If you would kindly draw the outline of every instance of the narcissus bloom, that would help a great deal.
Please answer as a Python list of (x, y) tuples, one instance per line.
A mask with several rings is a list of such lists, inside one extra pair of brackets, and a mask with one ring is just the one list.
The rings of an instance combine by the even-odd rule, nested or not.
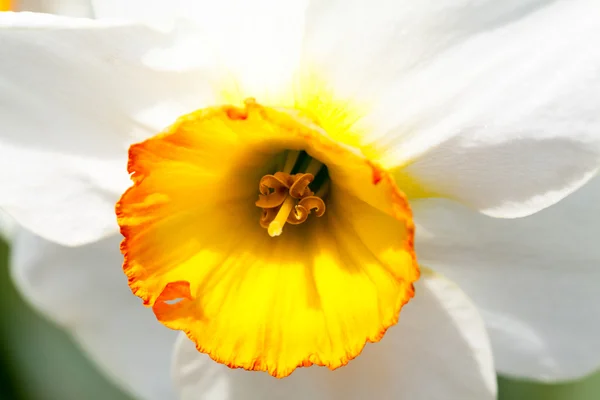
[[(559, 250), (582, 242), (544, 229), (544, 224), (565, 228), (569, 221), (551, 216), (563, 203), (523, 220), (493, 219), (523, 217), (555, 204), (589, 181), (600, 167), (599, 93), (600, 50), (596, 47), (598, 3), (590, 0), (500, 5), (490, 0), (476, 6), (462, 1), (432, 6), (405, 1), (355, 2), (259, 1), (179, 2), (170, 8), (150, 2), (153, 9), (188, 17), (148, 24), (11, 14), (0, 15), (4, 128), (0, 141), (1, 204), (21, 225), (57, 245), (23, 232), (16, 240), (15, 278), (34, 302), (60, 321), (73, 329), (74, 335), (122, 386), (145, 398), (165, 399), (171, 396), (165, 370), (173, 339), (140, 305), (111, 296), (117, 261), (116, 229), (122, 232), (123, 267), (131, 289), (165, 326), (186, 333), (176, 341), (173, 369), (180, 396), (186, 399), (255, 397), (364, 398), (375, 390), (382, 397), (493, 399), (495, 382), (488, 332), (500, 372), (545, 379), (568, 378), (588, 373), (600, 364), (589, 348), (600, 327), (559, 323), (574, 310), (554, 305), (552, 315), (539, 313), (549, 306), (539, 296), (557, 296), (560, 291), (547, 292), (547, 279), (553, 279), (578, 262), (600, 259), (597, 253), (571, 254), (568, 266)], [(579, 268), (585, 279), (574, 281), (571, 300), (589, 301), (588, 284), (598, 277), (596, 269)], [(94, 15), (141, 18), (136, 9), (98, 1)], [(58, 292), (54, 286), (73, 281), (75, 274), (49, 272), (79, 262), (89, 267), (76, 272), (86, 282)], [(106, 287), (95, 288), (95, 275), (112, 274)], [(481, 307), (484, 322), (460, 287)], [(240, 370), (265, 371), (283, 380)], [(201, 352), (232, 368), (208, 362)], [(128, 348), (117, 355), (118, 343)]]

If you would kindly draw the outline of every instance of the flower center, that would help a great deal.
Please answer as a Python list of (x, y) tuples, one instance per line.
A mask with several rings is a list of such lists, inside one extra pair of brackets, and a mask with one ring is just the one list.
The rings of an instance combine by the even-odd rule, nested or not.
[[(322, 176), (326, 171), (321, 171), (323, 164), (309, 156), (305, 152), (289, 151), (282, 171), (271, 174), (264, 175), (259, 182), (259, 197), (255, 204), (263, 210), (259, 222), (262, 227), (267, 229), (269, 236), (274, 237), (281, 235), (285, 223), (296, 225), (305, 222), (313, 210), (318, 218), (324, 215), (326, 208), (323, 198), (328, 193), (329, 183), (327, 177)], [(319, 186), (316, 193), (308, 186), (314, 183), (313, 187)], [(315, 181), (316, 176), (322, 178)], [(290, 174), (296, 170), (296, 174)]]

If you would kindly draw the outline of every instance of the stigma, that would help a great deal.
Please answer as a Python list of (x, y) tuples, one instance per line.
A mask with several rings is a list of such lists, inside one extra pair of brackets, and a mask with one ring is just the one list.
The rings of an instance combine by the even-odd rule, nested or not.
[[(310, 157), (303, 152), (289, 150), (283, 170), (262, 177), (259, 182), (259, 197), (255, 204), (263, 210), (259, 221), (260, 225), (265, 228), (271, 237), (276, 237), (282, 234), (284, 225), (288, 223), (292, 225), (298, 225), (306, 221), (312, 212), (318, 217), (324, 216), (326, 208), (323, 198), (328, 192), (329, 183), (327, 179), (322, 181), (316, 194), (310, 186), (315, 180), (323, 166), (319, 161)], [(297, 168), (296, 174), (291, 173)]]

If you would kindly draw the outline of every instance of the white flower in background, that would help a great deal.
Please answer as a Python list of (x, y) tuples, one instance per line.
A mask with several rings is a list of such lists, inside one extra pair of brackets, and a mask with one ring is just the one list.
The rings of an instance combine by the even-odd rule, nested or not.
[[(153, 25), (0, 13), (1, 68), (0, 204), (23, 226), (58, 245), (24, 231), (15, 237), (13, 270), (16, 281), (31, 301), (68, 329), (103, 369), (132, 394), (148, 399), (253, 398), (347, 398), (384, 397), (485, 399), (495, 397), (495, 369), (506, 374), (549, 380), (579, 377), (600, 366), (596, 301), (598, 251), (593, 241), (598, 211), (597, 180), (555, 206), (522, 220), (490, 219), (526, 216), (549, 206), (575, 191), (596, 173), (600, 161), (599, 100), (600, 57), (596, 1), (490, 1), (464, 2), (232, 2), (126, 2), (131, 8), (108, 2), (94, 2), (94, 16), (139, 17), (140, 10), (185, 12), (193, 20)], [(293, 169), (316, 175), (314, 193), (327, 204), (325, 214), (298, 227), (286, 225), (280, 238), (271, 238), (259, 225), (254, 200), (262, 174), (291, 170), (296, 153), (285, 150), (306, 150), (307, 168), (298, 163)], [(341, 369), (302, 368), (281, 381), (264, 374), (228, 369), (198, 352), (193, 342), (166, 329), (131, 294), (121, 271), (113, 206), (129, 183), (125, 168), (128, 145), (151, 137), (193, 110), (229, 103), (234, 105), (185, 116), (165, 134), (132, 147), (130, 166), (135, 184), (122, 198), (118, 209), (131, 287), (155, 312), (162, 324), (187, 331), (203, 351), (229, 365), (287, 375), (298, 362), (338, 367), (357, 355), (365, 341), (376, 341), (371, 332), (388, 328), (411, 293), (418, 272), (412, 258), (412, 214), (417, 225), (416, 250), (422, 273), (396, 327)], [(224, 276), (212, 281), (202, 275), (205, 269)], [(285, 193), (277, 215), (294, 199)], [(320, 177), (311, 156), (325, 164)]]
[(13, 234), (16, 228), (14, 220), (6, 213), (0, 209), (0, 238), (9, 241)]

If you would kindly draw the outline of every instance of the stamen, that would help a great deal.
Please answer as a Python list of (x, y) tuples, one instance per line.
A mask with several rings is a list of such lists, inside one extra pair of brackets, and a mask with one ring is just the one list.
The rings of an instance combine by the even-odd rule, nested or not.
[[(320, 174), (318, 185), (323, 181), (317, 195), (309, 188), (316, 176), (323, 167), (322, 163), (299, 151), (289, 151), (282, 171), (263, 176), (259, 183), (259, 197), (255, 204), (263, 210), (259, 222), (262, 227), (267, 229), (269, 235), (273, 237), (280, 236), (286, 223), (297, 225), (305, 222), (313, 211), (317, 217), (321, 217), (325, 212), (326, 207), (322, 197), (328, 193), (328, 183), (326, 175)], [(301, 172), (297, 170), (302, 168), (307, 172)], [(294, 175), (290, 175), (291, 171), (296, 171)], [(300, 167), (296, 166), (299, 161)]]
[(291, 173), (292, 170), (297, 161), (300, 154), (300, 152), (298, 151), (290, 150), (287, 155), (284, 167), (283, 172), (287, 174)]
[(325, 181), (321, 187), (319, 189), (314, 195), (315, 196), (321, 198), (325, 197), (328, 194), (329, 190), (329, 185), (330, 187), (329, 181)]
[(300, 199), (306, 196), (308, 196), (312, 193), (308, 187), (308, 186), (314, 179), (314, 175), (309, 173), (304, 174), (296, 174), (297, 179), (289, 189), (289, 194), (296, 199)]
[(317, 217), (319, 217), (323, 215), (325, 211), (325, 205), (322, 199), (318, 197), (313, 196), (309, 196), (302, 199), (297, 207), (299, 208), (301, 207), (307, 211), (310, 212), (314, 210)]
[(315, 176), (317, 175), (323, 165), (321, 162), (313, 158), (310, 162), (306, 170), (306, 173)]

